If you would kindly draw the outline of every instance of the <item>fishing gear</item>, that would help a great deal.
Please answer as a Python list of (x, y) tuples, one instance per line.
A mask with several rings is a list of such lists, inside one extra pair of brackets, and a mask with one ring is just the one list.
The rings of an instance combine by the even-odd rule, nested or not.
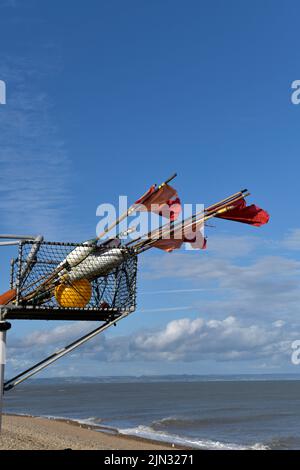
[[(140, 210), (157, 211), (157, 202), (159, 202), (159, 212), (164, 204), (170, 207), (170, 196), (179, 200), (176, 190), (167, 184), (176, 177), (176, 173), (159, 186), (154, 185), (122, 215), (101, 234), (95, 238), (79, 244), (69, 251), (64, 258), (58, 257), (55, 263), (52, 253), (49, 257), (50, 263), (44, 260), (39, 262), (39, 267), (47, 265), (47, 269), (39, 270), (40, 276), (33, 278), (29, 274), (37, 261), (36, 254), (43, 243), (41, 238), (36, 240), (29, 253), (15, 286), (9, 291), (0, 296), (0, 305), (6, 305), (12, 303), (16, 305), (31, 306), (48, 305), (50, 301), (54, 297), (59, 307), (81, 307), (88, 305), (92, 296), (92, 288), (89, 284), (108, 276), (122, 265), (127, 259), (137, 256), (151, 248), (158, 248), (165, 251), (170, 252), (181, 247), (183, 243), (191, 243), (193, 248), (206, 248), (206, 239), (202, 233), (205, 223), (212, 218), (224, 218), (254, 225), (262, 225), (268, 221), (268, 214), (256, 206), (247, 206), (245, 200), (250, 194), (246, 188), (217, 202), (181, 221), (176, 221), (170, 215), (168, 223), (162, 224), (156, 229), (126, 243), (122, 243), (124, 234), (132, 233), (132, 228), (120, 234), (117, 238), (101, 241), (101, 236), (105, 235), (122, 220), (134, 211)], [(150, 202), (154, 202), (155, 210)], [(66, 300), (69, 295), (70, 301)]]

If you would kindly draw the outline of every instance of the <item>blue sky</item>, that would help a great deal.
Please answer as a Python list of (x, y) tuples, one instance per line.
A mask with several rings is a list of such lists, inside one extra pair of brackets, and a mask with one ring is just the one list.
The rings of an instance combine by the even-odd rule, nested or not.
[[(210, 204), (246, 186), (252, 192), (251, 200), (271, 212), (271, 223), (260, 229), (218, 220), (208, 231), (208, 252), (183, 252), (166, 255), (152, 251), (140, 259), (138, 311), (103, 339), (54, 367), (48, 374), (77, 375), (175, 373), (299, 372), (290, 360), (292, 340), (300, 338), (299, 304), (300, 234), (298, 202), (300, 106), (291, 104), (291, 83), (300, 78), (297, 51), (300, 7), (298, 2), (258, 1), (114, 1), (40, 1), (0, 0), (0, 79), (7, 83), (7, 104), (0, 107), (0, 232), (43, 233), (47, 239), (80, 241), (94, 236), (97, 221), (96, 208), (102, 202), (116, 203), (119, 195), (126, 194), (132, 202), (153, 182), (159, 183), (177, 170), (176, 186), (184, 202)], [(10, 337), (9, 368), (17, 370), (90, 325), (15, 322)], [(1, 290), (7, 289), (9, 259), (14, 251), (1, 249)]]

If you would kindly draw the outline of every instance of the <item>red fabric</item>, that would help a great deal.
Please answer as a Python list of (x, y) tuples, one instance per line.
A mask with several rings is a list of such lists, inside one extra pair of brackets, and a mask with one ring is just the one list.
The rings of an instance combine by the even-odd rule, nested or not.
[(235, 221), (252, 225), (258, 227), (267, 223), (270, 217), (268, 213), (255, 205), (246, 206), (246, 203), (244, 199), (240, 201), (236, 201), (238, 202), (232, 205), (236, 206), (232, 209), (222, 214), (217, 215), (216, 217), (229, 220)]
[(183, 240), (177, 239), (161, 239), (154, 243), (153, 246), (157, 248), (167, 252), (171, 252), (176, 249), (180, 249), (183, 243), (186, 242), (190, 243), (192, 248), (195, 249), (206, 249), (207, 245), (207, 241), (204, 237), (200, 237), (200, 241), (199, 239), (198, 241), (196, 236), (194, 239), (188, 239), (184, 238)]
[(203, 228), (203, 223), (193, 223), (192, 225), (183, 228), (183, 241), (190, 244), (193, 249), (205, 249), (206, 245), (206, 241), (201, 230), (202, 226)]
[(156, 187), (155, 185), (152, 185), (148, 191), (140, 198), (134, 203), (137, 204), (143, 204), (143, 201), (147, 198), (155, 191)]
[(138, 207), (140, 205), (142, 206), (135, 209), (142, 211), (146, 211), (153, 212), (168, 218), (172, 221), (176, 220), (181, 212), (181, 205), (180, 200), (175, 189), (167, 184), (166, 184), (157, 191), (154, 185), (135, 203)]
[(169, 252), (174, 251), (172, 250), (181, 248), (183, 241), (184, 240), (176, 239), (159, 239), (161, 240), (157, 240), (153, 245), (155, 247), (164, 251)]
[(164, 204), (170, 199), (174, 197), (177, 197), (177, 191), (172, 187), (166, 184), (165, 185), (148, 197), (146, 201), (144, 200), (142, 203), (147, 209), (149, 212), (151, 209), (151, 205), (160, 205)]
[(185, 237), (184, 241), (190, 243), (192, 248), (195, 249), (206, 249), (207, 247), (207, 242), (206, 238), (204, 238), (200, 232), (192, 239), (186, 239)]
[(16, 297), (16, 289), (11, 289), (4, 293), (5, 294), (0, 295), (0, 305), (7, 305), (8, 303), (13, 301)]
[(155, 247), (163, 250), (167, 252), (170, 252), (181, 247), (183, 243), (190, 243), (193, 249), (206, 249), (206, 240), (202, 234), (200, 228), (196, 225), (186, 228), (183, 226), (176, 229), (170, 238), (163, 238), (158, 240), (152, 245)]
[(172, 221), (176, 221), (179, 216), (182, 210), (181, 203), (180, 199), (177, 196), (175, 199), (171, 199), (167, 200), (165, 204), (161, 205), (156, 209), (157, 208), (152, 208), (152, 212), (156, 213), (160, 215), (170, 219)]

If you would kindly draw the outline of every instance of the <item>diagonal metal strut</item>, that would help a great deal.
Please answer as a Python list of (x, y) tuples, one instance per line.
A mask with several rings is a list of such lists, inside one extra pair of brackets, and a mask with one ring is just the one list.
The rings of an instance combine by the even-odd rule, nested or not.
[(24, 381), (36, 374), (56, 361), (67, 354), (71, 352), (75, 349), (93, 338), (121, 320), (122, 319), (128, 316), (131, 312), (127, 312), (122, 314), (118, 317), (107, 321), (99, 327), (95, 329), (71, 343), (62, 349), (54, 353), (38, 363), (14, 377), (4, 383), (4, 391), (10, 390)]

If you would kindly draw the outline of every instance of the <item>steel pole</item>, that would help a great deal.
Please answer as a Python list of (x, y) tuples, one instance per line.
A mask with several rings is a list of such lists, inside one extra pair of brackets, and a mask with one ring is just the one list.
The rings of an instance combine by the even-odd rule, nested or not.
[(8, 322), (4, 321), (0, 321), (0, 432), (1, 434), (2, 424), (2, 418), (3, 404), (4, 382), (5, 365), (6, 361), (6, 332), (11, 328), (11, 324)]

